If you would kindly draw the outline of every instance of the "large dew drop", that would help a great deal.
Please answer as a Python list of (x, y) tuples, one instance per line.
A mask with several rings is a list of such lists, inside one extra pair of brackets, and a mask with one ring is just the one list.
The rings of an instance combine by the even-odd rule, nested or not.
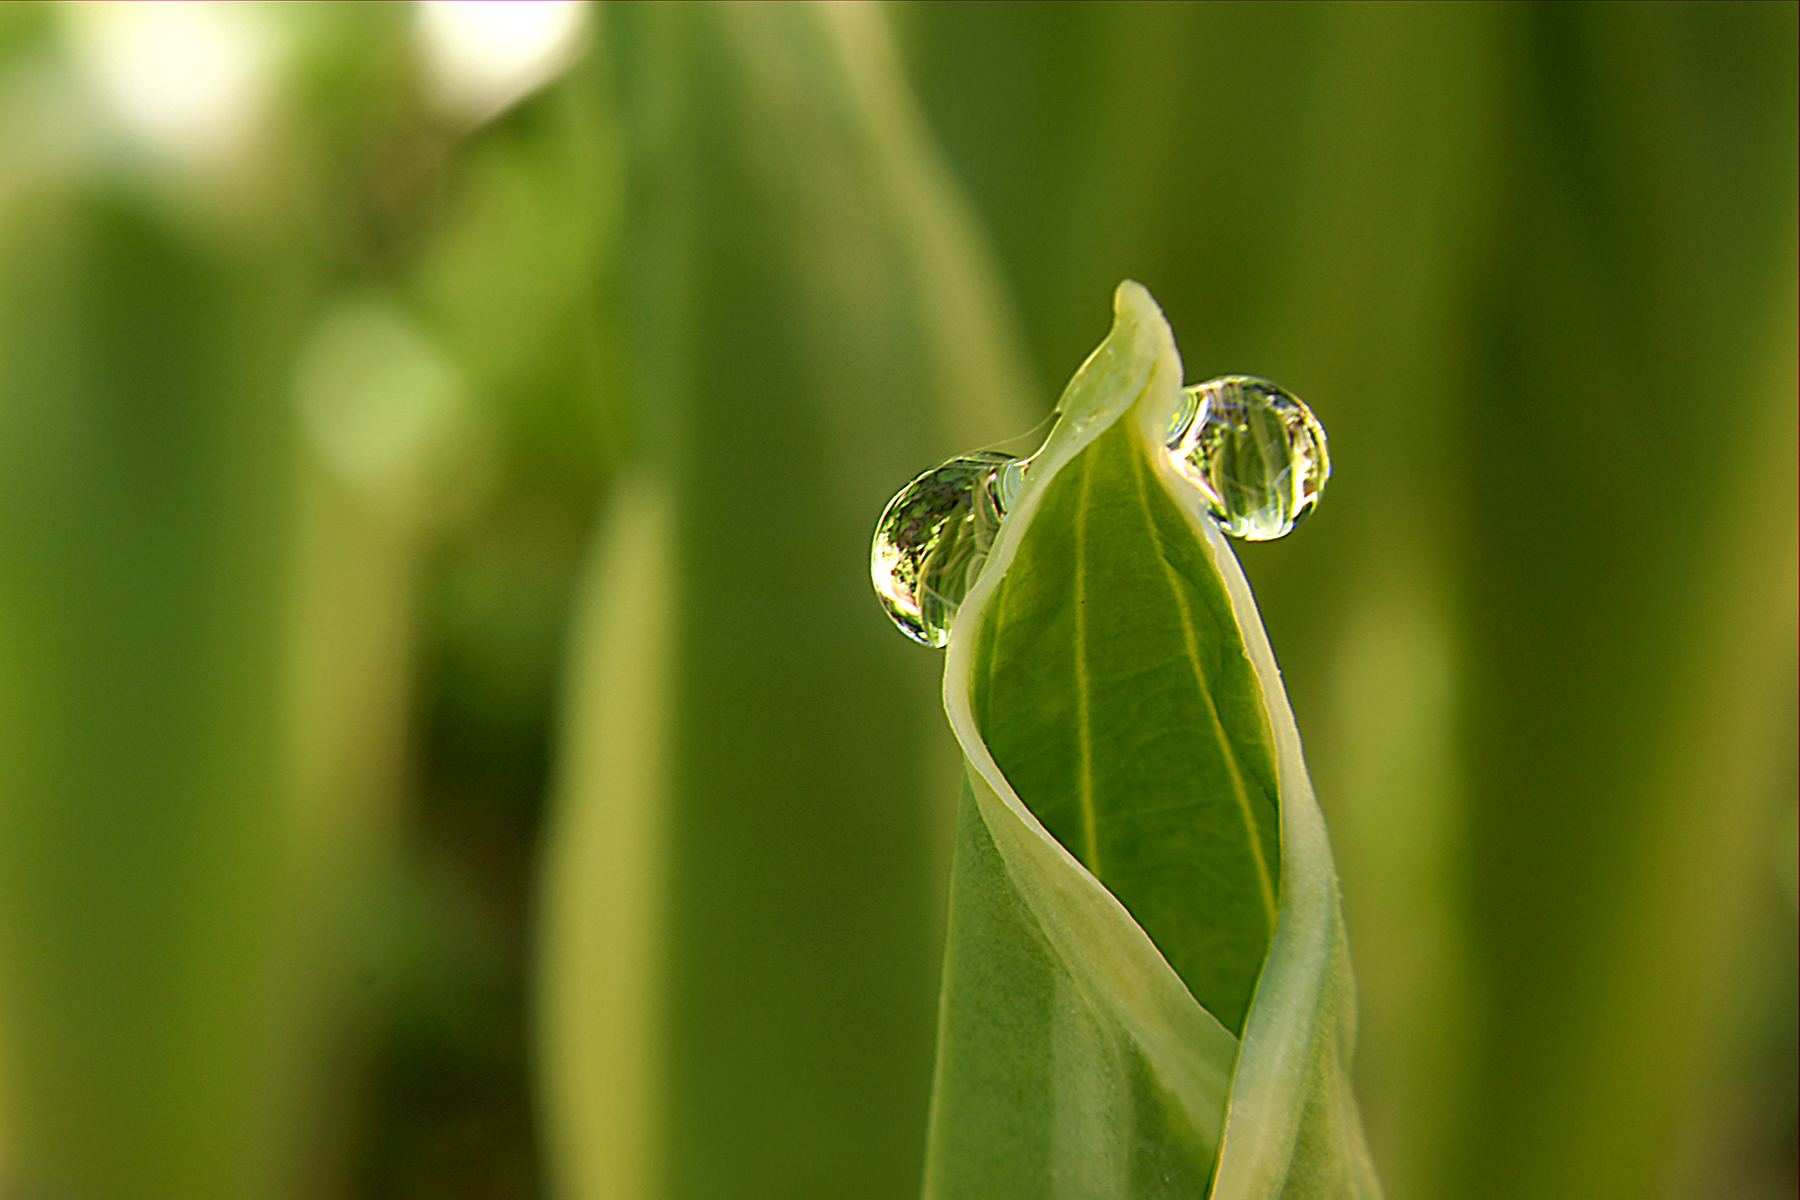
[(1324, 430), (1307, 406), (1296, 396), (1268, 380), (1247, 376), (1225, 376), (1185, 389), (1187, 403), (1175, 421), (1166, 446), (1174, 468), (1203, 492), (1212, 514), (1228, 535), (1251, 541), (1271, 540), (1287, 534), (1314, 509), (1331, 471)]
[(945, 645), (954, 615), (991, 548), (1006, 507), (1015, 492), (1023, 464), (1011, 455), (985, 451), (956, 457), (913, 480), (889, 503), (878, 524), (872, 546), (871, 571), (875, 589), (890, 616), (907, 635), (933, 648)]

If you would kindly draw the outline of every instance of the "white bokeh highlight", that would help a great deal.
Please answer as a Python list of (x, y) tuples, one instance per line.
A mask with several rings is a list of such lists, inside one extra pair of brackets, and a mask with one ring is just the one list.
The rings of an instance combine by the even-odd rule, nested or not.
[(75, 61), (107, 107), (126, 130), (155, 151), (191, 165), (207, 165), (235, 158), (252, 143), (267, 113), (275, 46), (273, 31), (254, 9), (232, 4), (170, 0), (154, 3), (133, 0), (119, 3), (73, 3), (62, 6), (63, 23)]
[(446, 116), (472, 125), (491, 118), (559, 75), (581, 55), (588, 38), (588, 6), (580, 0), (425, 0), (417, 5), (415, 32), (432, 103)]

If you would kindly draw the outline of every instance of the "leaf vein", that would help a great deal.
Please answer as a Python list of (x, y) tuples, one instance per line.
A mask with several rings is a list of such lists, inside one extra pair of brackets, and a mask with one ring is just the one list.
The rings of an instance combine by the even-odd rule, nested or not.
[[(1197, 688), (1205, 706), (1229, 775), (1253, 860), (1265, 916), (1272, 934), (1276, 921), (1277, 906), (1273, 883), (1256, 825), (1241, 767), (1218, 712), (1199, 653), (1198, 640), (1191, 608), (1178, 576), (1166, 553), (1159, 553), (1157, 557), (1180, 614), (1186, 656), (1192, 667)], [(1153, 541), (1160, 549), (1165, 543), (1150, 506), (1142, 458), (1140, 454), (1131, 454), (1132, 468), (1139, 501)]]
[(1085, 853), (1082, 857), (1085, 864), (1097, 878), (1100, 873), (1098, 854), (1098, 830), (1092, 767), (1091, 684), (1087, 644), (1086, 526), (1090, 512), (1090, 498), (1094, 454), (1083, 455), (1081, 484), (1074, 523), (1075, 580), (1074, 609), (1076, 690), (1077, 708), (1078, 793)]

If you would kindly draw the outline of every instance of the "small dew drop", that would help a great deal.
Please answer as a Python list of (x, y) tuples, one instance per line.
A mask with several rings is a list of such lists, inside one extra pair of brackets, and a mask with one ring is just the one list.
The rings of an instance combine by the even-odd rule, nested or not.
[(1272, 540), (1288, 533), (1314, 509), (1331, 472), (1325, 432), (1309, 408), (1296, 396), (1268, 380), (1247, 376), (1225, 376), (1185, 389), (1186, 402), (1173, 421), (1166, 447), (1173, 467), (1205, 494), (1212, 514), (1228, 535), (1251, 541)]
[(871, 570), (874, 586), (886, 611), (904, 633), (925, 645), (942, 648), (957, 610), (993, 544), (1002, 517), (1022, 482), (1025, 461), (1000, 452), (984, 451), (953, 458), (913, 480), (892, 499), (881, 516), (872, 544)]

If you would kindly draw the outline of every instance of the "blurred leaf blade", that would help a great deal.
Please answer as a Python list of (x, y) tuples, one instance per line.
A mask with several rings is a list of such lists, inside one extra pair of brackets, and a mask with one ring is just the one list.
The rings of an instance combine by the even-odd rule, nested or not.
[(50, 1194), (216, 1197), (275, 1195), (295, 1137), (290, 933), (282, 745), (283, 576), (288, 542), (288, 448), (280, 330), (292, 278), (248, 272), (169, 232), (133, 198), (48, 189), (11, 197), (0, 220), (0, 455), (0, 964), (6, 1146), (3, 1189)]
[[(751, 7), (609, 9), (603, 88), (616, 88), (629, 168), (617, 273), (602, 309), (623, 359), (628, 463), (614, 487), (638, 480), (666, 496), (671, 618), (667, 656), (668, 719), (663, 734), (631, 749), (669, 764), (660, 784), (633, 795), (582, 784), (578, 765), (605, 750), (579, 699), (639, 686), (592, 656), (573, 662), (543, 893), (554, 922), (539, 979), (539, 1059), (559, 1195), (600, 1196), (622, 1168), (633, 1196), (908, 1196), (916, 1187), (930, 1072), (931, 988), (943, 861), (933, 847), (949, 797), (928, 782), (950, 758), (924, 713), (931, 667), (892, 634), (851, 562), (866, 563), (870, 519), (888, 493), (954, 437), (1000, 438), (1028, 424), (1026, 390), (994, 282), (903, 92), (878, 8)], [(635, 1076), (605, 1059), (605, 989), (578, 980), (634, 978), (657, 1023), (649, 1068)], [(602, 855), (592, 831), (602, 805), (638, 805), (637, 828), (661, 828), (660, 850), (636, 858), (634, 892), (582, 898), (581, 877), (619, 865), (623, 841)], [(643, 1113), (647, 1140), (605, 1165), (591, 1151), (613, 1142), (594, 1117), (606, 1106)], [(596, 922), (639, 920), (659, 920), (659, 935), (595, 934)], [(602, 556), (583, 621), (592, 630), (610, 584)]]
[[(1180, 402), (1181, 365), (1165, 321), (1146, 291), (1130, 282), (1119, 287), (1114, 330), (1064, 393), (1062, 420), (1032, 466), (987, 567), (956, 618), (946, 659), (945, 700), (968, 761), (971, 789), (959, 830), (926, 1182), (926, 1196), (1101, 1194), (1196, 1196), (1213, 1182), (1214, 1197), (1379, 1196), (1347, 1080), (1355, 1009), (1334, 870), (1272, 657), (1243, 578), (1196, 492), (1144, 446), (1157, 446)], [(1206, 739), (1260, 755), (1280, 796), (1280, 911), (1269, 943), (1269, 915), (1256, 901), (1255, 860), (1266, 853), (1255, 811), (1220, 762), (1200, 774), (1216, 803), (1209, 814), (1177, 801), (1193, 768), (1152, 750), (1145, 765), (1136, 752), (1159, 733), (1170, 690), (1146, 687), (1145, 723), (1127, 734), (1121, 714), (1078, 714), (1089, 683), (1141, 677), (1143, 663), (1214, 666), (1203, 697), (1178, 688), (1182, 704), (1207, 711)], [(1172, 913), (1158, 922), (1177, 952), (1169, 956), (1128, 911), (1176, 910), (1193, 881), (1179, 870), (1160, 878), (1111, 866), (1111, 822), (1139, 822), (1170, 807), (1211, 836), (1177, 842), (1176, 855), (1238, 872), (1246, 904), (1192, 905), (1184, 915), (1221, 943), (1268, 945), (1250, 966), (1255, 983), (1243, 1047), (1195, 995), (1228, 1004), (1241, 981), (1204, 976), (1205, 936), (1186, 943)], [(1139, 599), (1159, 585), (1177, 597), (1169, 612), (1127, 612), (1109, 640), (1142, 643), (1086, 678), (1057, 664), (1090, 660), (1083, 625), (1110, 600)], [(1047, 674), (1007, 679), (1007, 623), (1017, 622), (1021, 650), (1049, 663)], [(1152, 563), (1083, 553), (1084, 525), (1097, 537), (1141, 542)], [(1027, 758), (1046, 739), (1085, 740), (1090, 753), (1049, 750), (1050, 770)], [(1080, 814), (1067, 812), (1071, 791), (1102, 799), (1117, 783), (1118, 794)], [(1018, 774), (1043, 792), (1018, 793), (1008, 761), (1028, 763)], [(1182, 718), (1171, 736), (1193, 738), (1197, 723)], [(1056, 552), (1073, 542), (1072, 564)]]
[[(1773, 777), (1792, 768), (1792, 736), (1761, 736), (1792, 687), (1792, 463), (1772, 470), (1769, 438), (1792, 444), (1793, 391), (1767, 374), (1792, 335), (1796, 124), (1796, 10), (1748, 5), (1717, 10), (1531, 10), (1520, 76), (1513, 269), (1497, 272), (1471, 416), (1467, 577), (1470, 777), (1474, 794), (1472, 908), (1490, 990), (1477, 1104), (1498, 1124), (1468, 1144), (1458, 1165), (1470, 1196), (1633, 1196), (1664, 1187), (1679, 1161), (1668, 1136), (1707, 1121), (1702, 1082), (1720, 1074), (1734, 979), (1742, 980), (1762, 878), (1757, 842), (1772, 832)], [(1686, 503), (1665, 505), (1639, 486), (1665, 459), (1668, 429), (1680, 428)], [(1558, 519), (1534, 530), (1518, 521), (1518, 496), (1557, 497)], [(1694, 421), (1689, 380), (1719, 387), (1706, 420)]]
[(672, 516), (666, 487), (634, 474), (615, 479), (582, 601), (583, 619), (572, 644), (573, 687), (565, 702), (567, 727), (560, 785), (564, 810), (545, 842), (539, 1014), (551, 1195), (651, 1196), (661, 1194), (666, 1182), (659, 1152), (665, 1137), (660, 1062), (672, 1034), (658, 1018), (667, 912), (661, 910), (667, 846), (669, 712), (676, 589)]

